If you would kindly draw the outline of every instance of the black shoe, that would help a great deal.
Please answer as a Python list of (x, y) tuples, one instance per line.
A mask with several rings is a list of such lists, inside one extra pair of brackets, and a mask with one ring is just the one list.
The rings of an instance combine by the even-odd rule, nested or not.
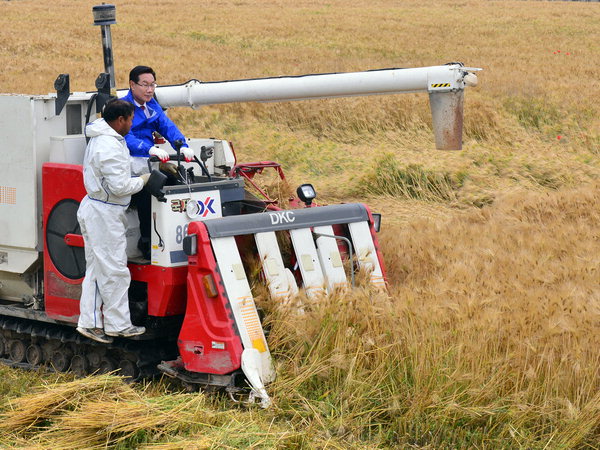
[(102, 328), (89, 328), (77, 327), (76, 330), (81, 334), (89, 338), (98, 342), (105, 343), (109, 344), (113, 342), (112, 337), (107, 336)]

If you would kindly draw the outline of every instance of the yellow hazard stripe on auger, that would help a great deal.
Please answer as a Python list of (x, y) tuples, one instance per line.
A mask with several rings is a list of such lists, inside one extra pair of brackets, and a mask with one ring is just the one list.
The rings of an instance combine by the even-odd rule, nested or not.
[(434, 88), (447, 87), (451, 87), (451, 84), (449, 83), (435, 83), (430, 85), (432, 86), (430, 87)]

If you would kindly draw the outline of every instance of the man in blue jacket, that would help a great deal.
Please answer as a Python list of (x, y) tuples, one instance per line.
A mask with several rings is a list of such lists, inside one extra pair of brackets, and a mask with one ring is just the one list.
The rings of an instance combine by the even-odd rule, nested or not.
[[(146, 158), (156, 156), (163, 162), (169, 161), (169, 153), (155, 145), (153, 132), (157, 132), (175, 148), (175, 141), (180, 140), (184, 143), (180, 151), (188, 162), (194, 158), (194, 151), (188, 147), (184, 136), (177, 127), (166, 115), (154, 96), (156, 86), (156, 76), (154, 70), (147, 66), (136, 66), (130, 71), (129, 78), (130, 90), (122, 99), (134, 104), (134, 115), (133, 122), (130, 132), (124, 137), (130, 154), (133, 158), (132, 169), (136, 176), (147, 170)], [(140, 230), (141, 236), (138, 246), (146, 259), (150, 259), (151, 212), (150, 203), (150, 194), (145, 190), (132, 196), (132, 204), (136, 206), (140, 223)]]

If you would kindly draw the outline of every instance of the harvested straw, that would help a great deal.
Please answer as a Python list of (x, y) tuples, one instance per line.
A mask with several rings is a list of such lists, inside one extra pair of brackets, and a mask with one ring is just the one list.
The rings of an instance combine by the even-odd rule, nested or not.
[(138, 398), (125, 401), (106, 399), (102, 401), (84, 402), (77, 410), (67, 411), (56, 419), (51, 427), (41, 434), (41, 438), (51, 438), (53, 443), (67, 447), (74, 442), (84, 442), (86, 447), (103, 447), (137, 439), (145, 440), (148, 436), (155, 440), (166, 434), (176, 434), (179, 430), (203, 423), (211, 424), (213, 414), (203, 409), (205, 405), (205, 397), (200, 394), (178, 394), (153, 398), (145, 398), (138, 394)]
[(102, 375), (80, 379), (70, 382), (44, 386), (33, 393), (8, 402), (9, 410), (3, 414), (0, 424), (0, 430), (10, 431), (21, 433), (36, 427), (41, 426), (66, 412), (78, 409), (83, 402), (92, 402), (101, 401), (107, 398), (123, 400), (129, 400), (134, 398), (138, 395), (118, 377), (107, 375)]
[(53, 448), (72, 448), (74, 444), (88, 448), (102, 448), (148, 435), (159, 436), (165, 433), (174, 433), (179, 429), (204, 423), (211, 424), (214, 414), (205, 411), (205, 397), (200, 394), (176, 394), (157, 396), (151, 396), (126, 384), (118, 377), (111, 375), (102, 375), (89, 377), (71, 382), (46, 386), (40, 391), (11, 401), (9, 410), (2, 417), (0, 431), (13, 434), (16, 443), (21, 438), (30, 436), (36, 432), (36, 441), (43, 445), (51, 442)]

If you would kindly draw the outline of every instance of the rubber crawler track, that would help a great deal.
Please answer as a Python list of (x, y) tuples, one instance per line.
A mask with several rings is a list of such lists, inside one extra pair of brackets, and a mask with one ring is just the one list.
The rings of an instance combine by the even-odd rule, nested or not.
[(40, 322), (17, 317), (0, 316), (0, 363), (23, 369), (35, 370), (44, 367), (59, 372), (72, 371), (79, 377), (94, 373), (107, 373), (113, 371), (132, 380), (150, 377), (160, 374), (156, 366), (162, 361), (177, 358), (176, 341), (164, 343), (164, 338), (160, 340), (137, 340), (117, 338), (110, 344), (102, 344), (91, 340), (81, 335), (73, 328), (57, 324)]

